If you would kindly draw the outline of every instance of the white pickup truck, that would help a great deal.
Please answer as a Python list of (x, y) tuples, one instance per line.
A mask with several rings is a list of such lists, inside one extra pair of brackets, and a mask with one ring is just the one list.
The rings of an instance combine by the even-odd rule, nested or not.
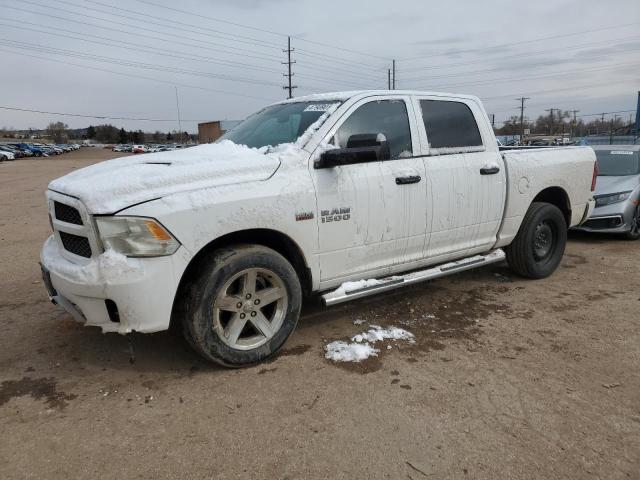
[(50, 299), (79, 320), (108, 332), (156, 332), (180, 325), (189, 343), (204, 357), (227, 366), (239, 366), (261, 361), (278, 350), (295, 328), (304, 296), (318, 291), (329, 305), (504, 260), (518, 273), (529, 278), (544, 278), (556, 270), (565, 249), (567, 228), (586, 221), (594, 205), (595, 156), (592, 149), (579, 147), (500, 151), (481, 102), (473, 96), (405, 91), (363, 91), (307, 96), (268, 106), (247, 119), (217, 142), (183, 150), (116, 159), (78, 170), (50, 183), (47, 196), (53, 234), (42, 247), (41, 264)]

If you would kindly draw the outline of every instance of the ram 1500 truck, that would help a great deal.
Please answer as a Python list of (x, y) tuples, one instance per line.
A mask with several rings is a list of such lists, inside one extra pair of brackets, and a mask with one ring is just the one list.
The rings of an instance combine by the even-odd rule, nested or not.
[(552, 274), (562, 259), (569, 227), (583, 223), (593, 208), (595, 154), (591, 148), (578, 147), (500, 151), (481, 101), (472, 96), (406, 91), (362, 91), (301, 97), (268, 106), (241, 123), (217, 142), (183, 150), (116, 159), (81, 169), (51, 182), (46, 193), (53, 234), (42, 247), (41, 264), (49, 298), (79, 320), (108, 332), (157, 332), (179, 325), (193, 348), (208, 359), (231, 367), (259, 362), (280, 349), (297, 324), (303, 296), (317, 292), (330, 305), (504, 260), (521, 276), (538, 279)]

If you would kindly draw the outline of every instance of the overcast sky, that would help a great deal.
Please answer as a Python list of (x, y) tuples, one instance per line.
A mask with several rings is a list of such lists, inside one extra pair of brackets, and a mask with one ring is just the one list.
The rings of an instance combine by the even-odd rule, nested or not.
[(523, 2), (493, 0), (456, 2), (353, 0), (252, 0), (208, 1), (128, 0), (0, 0), (2, 10), (0, 39), (2, 100), (0, 106), (55, 112), (168, 120), (164, 122), (80, 118), (0, 110), (0, 126), (23, 128), (44, 128), (48, 122), (61, 120), (73, 127), (110, 123), (130, 129), (167, 130), (178, 128), (175, 90), (177, 86), (183, 128), (195, 132), (197, 121), (240, 119), (264, 105), (285, 98), (284, 84), (286, 35), (292, 36), (296, 93), (300, 95), (314, 92), (387, 87), (387, 71), (394, 57), (397, 61), (397, 87), (474, 94), (484, 100), (488, 112), (496, 115), (497, 123), (519, 112), (515, 97), (528, 96), (526, 115), (534, 119), (547, 108), (578, 109), (582, 114), (634, 110), (640, 85), (640, 1), (567, 0)]

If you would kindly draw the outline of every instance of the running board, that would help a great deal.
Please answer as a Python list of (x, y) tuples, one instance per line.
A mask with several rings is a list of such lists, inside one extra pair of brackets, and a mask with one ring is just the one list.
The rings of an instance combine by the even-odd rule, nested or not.
[(326, 306), (330, 306), (403, 287), (421, 282), (438, 278), (479, 267), (503, 261), (507, 257), (502, 249), (497, 249), (485, 255), (477, 255), (460, 260), (444, 264), (431, 268), (402, 275), (388, 277), (376, 280), (377, 284), (351, 290), (344, 289), (344, 285), (337, 289), (321, 296)]

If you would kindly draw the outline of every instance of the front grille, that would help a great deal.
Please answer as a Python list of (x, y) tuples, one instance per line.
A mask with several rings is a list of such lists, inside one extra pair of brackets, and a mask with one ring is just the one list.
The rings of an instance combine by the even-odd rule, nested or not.
[(60, 231), (59, 233), (64, 249), (76, 255), (87, 258), (91, 258), (92, 254), (91, 247), (89, 241), (86, 237), (75, 235)]
[(606, 217), (604, 218), (596, 218), (588, 220), (584, 225), (586, 228), (590, 228), (596, 230), (600, 230), (607, 229), (616, 228), (621, 226), (623, 222), (621, 217)]
[(54, 204), (55, 217), (59, 220), (67, 223), (79, 225), (83, 224), (79, 211), (75, 208), (65, 204), (55, 201)]

